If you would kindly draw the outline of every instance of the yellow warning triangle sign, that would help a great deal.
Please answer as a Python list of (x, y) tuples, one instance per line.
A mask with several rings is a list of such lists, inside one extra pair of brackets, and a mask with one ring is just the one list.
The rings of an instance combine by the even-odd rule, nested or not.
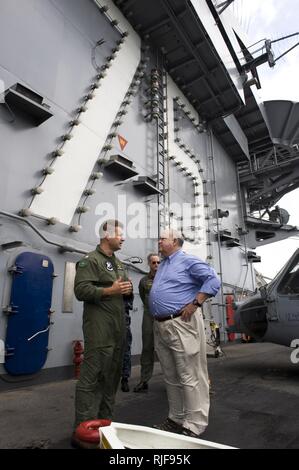
[(118, 138), (121, 150), (123, 151), (128, 142), (125, 138), (120, 135), (118, 135)]

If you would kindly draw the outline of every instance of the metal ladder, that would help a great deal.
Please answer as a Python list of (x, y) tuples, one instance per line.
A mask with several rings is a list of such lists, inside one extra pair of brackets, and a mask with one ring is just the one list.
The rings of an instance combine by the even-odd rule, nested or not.
[(153, 116), (156, 120), (157, 136), (157, 189), (159, 190), (158, 199), (159, 208), (158, 211), (158, 238), (162, 230), (169, 226), (169, 213), (168, 209), (169, 203), (169, 182), (168, 159), (168, 119), (167, 96), (167, 73), (164, 68), (163, 57), (159, 56), (157, 58), (157, 68), (152, 72), (157, 77), (155, 91), (158, 98), (157, 102), (156, 111)]

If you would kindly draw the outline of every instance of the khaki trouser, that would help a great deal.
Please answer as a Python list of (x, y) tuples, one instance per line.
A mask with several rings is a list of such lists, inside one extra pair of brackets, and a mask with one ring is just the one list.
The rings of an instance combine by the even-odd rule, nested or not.
[(154, 321), (155, 347), (162, 369), (166, 386), (169, 406), (169, 418), (187, 428), (197, 434), (203, 432), (208, 424), (209, 404), (209, 391), (204, 324), (201, 310), (199, 307), (191, 318), (190, 322), (185, 322), (180, 317), (162, 322)]

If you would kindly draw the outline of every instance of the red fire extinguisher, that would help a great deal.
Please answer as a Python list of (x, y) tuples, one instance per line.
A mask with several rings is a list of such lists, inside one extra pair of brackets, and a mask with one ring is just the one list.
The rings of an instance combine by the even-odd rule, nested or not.
[[(226, 309), (227, 325), (230, 326), (234, 325), (234, 312), (233, 305), (234, 299), (233, 295), (227, 295), (226, 298)], [(228, 340), (230, 341), (234, 341), (235, 339), (235, 333), (228, 333)]]

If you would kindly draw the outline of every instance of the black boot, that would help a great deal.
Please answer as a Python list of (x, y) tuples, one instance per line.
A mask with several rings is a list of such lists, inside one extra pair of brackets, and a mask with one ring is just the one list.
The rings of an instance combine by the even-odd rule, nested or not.
[(129, 392), (130, 390), (128, 382), (128, 379), (126, 378), (122, 378), (121, 381), (121, 390), (124, 392)]
[(139, 393), (147, 393), (148, 391), (148, 383), (146, 382), (141, 382), (135, 386), (134, 391), (134, 392)]

